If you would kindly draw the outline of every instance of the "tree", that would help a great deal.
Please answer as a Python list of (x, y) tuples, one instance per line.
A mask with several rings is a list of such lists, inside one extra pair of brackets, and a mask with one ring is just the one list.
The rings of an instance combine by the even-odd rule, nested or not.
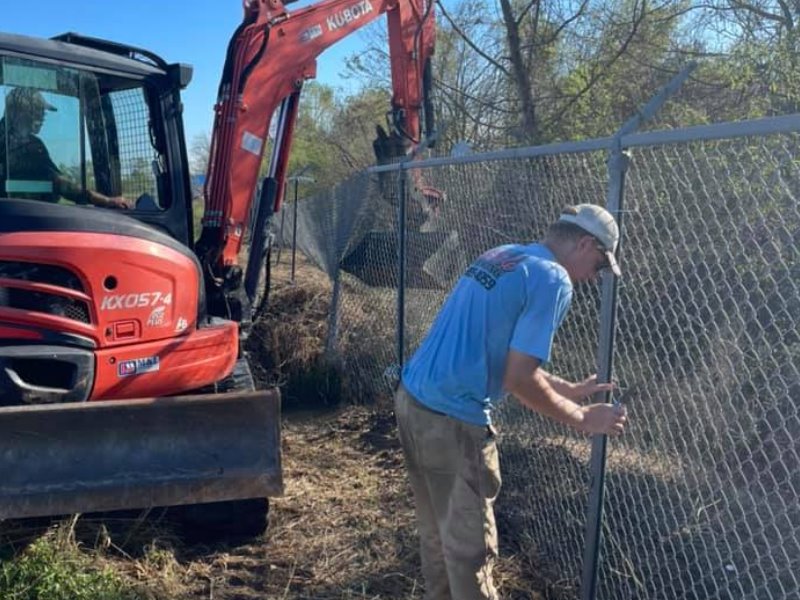
[(737, 102), (744, 105), (750, 116), (759, 116), (767, 114), (783, 114), (800, 111), (800, 33), (800, 3), (795, 0), (719, 0), (711, 2), (701, 21), (721, 39), (731, 41), (720, 49), (721, 58), (715, 61), (717, 70), (726, 85), (738, 94)]
[[(356, 171), (363, 169), (376, 162), (372, 150), (372, 142), (375, 132), (375, 124), (381, 121), (389, 105), (389, 96), (384, 90), (367, 88), (347, 98), (339, 99), (332, 87), (311, 81), (304, 86), (292, 143), (288, 169), (289, 175), (304, 169), (315, 178), (314, 184), (305, 186), (305, 191), (311, 193), (316, 189), (329, 188)], [(271, 140), (266, 150), (264, 160), (264, 171), (270, 158), (272, 146)]]
[(206, 174), (210, 152), (211, 141), (209, 133), (200, 133), (195, 135), (192, 139), (189, 150), (190, 158), (190, 169), (193, 174)]
[[(659, 114), (656, 126), (667, 127), (797, 111), (800, 92), (797, 24), (800, 3), (786, 0), (627, 0), (612, 3), (599, 0), (500, 0), (495, 4), (471, 0), (440, 6), (434, 72), (437, 102), (436, 108), (445, 150), (463, 139), (478, 149), (610, 135), (656, 93), (658, 89), (690, 61), (701, 61), (692, 78)], [(348, 72), (368, 86), (389, 89), (389, 66), (385, 31), (370, 27), (367, 35), (369, 51), (349, 59)]]

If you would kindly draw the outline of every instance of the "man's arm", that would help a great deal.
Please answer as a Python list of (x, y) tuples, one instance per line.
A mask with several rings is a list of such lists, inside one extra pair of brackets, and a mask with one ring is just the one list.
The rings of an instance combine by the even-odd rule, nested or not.
[(71, 201), (78, 203), (83, 202), (87, 202), (100, 207), (119, 208), (128, 209), (132, 207), (130, 201), (123, 197), (112, 197), (106, 196), (98, 192), (90, 190), (84, 190), (62, 175), (57, 174), (54, 181), (57, 193)]
[[(510, 349), (507, 359), (504, 381), (504, 389), (515, 396), (525, 407), (584, 432), (606, 434), (619, 434), (623, 432), (626, 419), (625, 408), (603, 403), (599, 403), (582, 406), (569, 397), (578, 393), (585, 395), (586, 385), (593, 377), (577, 385), (556, 377), (540, 368), (540, 361), (534, 357)], [(598, 384), (594, 381), (593, 386), (596, 391), (610, 389), (610, 384)]]
[[(577, 400), (581, 398), (581, 396), (576, 396), (575, 393), (576, 384), (565, 380), (545, 370), (540, 366), (535, 370), (537, 370), (555, 392), (572, 400)], [(538, 360), (534, 358), (534, 359), (538, 364)]]
[(614, 385), (610, 383), (597, 383), (597, 375), (594, 374), (579, 382), (569, 382), (539, 367), (538, 369), (550, 385), (557, 393), (575, 401), (590, 397), (599, 392), (609, 391), (613, 389)]

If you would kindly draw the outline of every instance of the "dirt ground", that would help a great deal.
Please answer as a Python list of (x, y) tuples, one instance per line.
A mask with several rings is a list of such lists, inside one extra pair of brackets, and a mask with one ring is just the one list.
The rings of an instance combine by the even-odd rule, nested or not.
[[(286, 495), (272, 501), (270, 529), (263, 542), (200, 552), (191, 559), (197, 562), (190, 598), (237, 600), (262, 598), (295, 600), (394, 599), (414, 599), (423, 597), (412, 504), (391, 414), (362, 407), (349, 407), (335, 412), (306, 412), (286, 415), (284, 445)], [(522, 575), (526, 565), (519, 557), (505, 556), (497, 567), (497, 577), (504, 598), (539, 598)]]
[(420, 586), (413, 530), (413, 514), (406, 487), (399, 452), (388, 416), (365, 408), (350, 407), (336, 412), (299, 412), (284, 416), (285, 496), (272, 500), (269, 532), (263, 542), (220, 551), (204, 558), (210, 569), (206, 575), (208, 582), (192, 597), (209, 598), (214, 587), (216, 598), (342, 599), (347, 598), (418, 598)]

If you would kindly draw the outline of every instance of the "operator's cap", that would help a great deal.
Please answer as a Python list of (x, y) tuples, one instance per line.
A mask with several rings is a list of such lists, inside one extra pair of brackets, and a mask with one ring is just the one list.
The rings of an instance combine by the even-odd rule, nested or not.
[(38, 110), (57, 111), (56, 107), (46, 101), (43, 95), (37, 89), (26, 87), (18, 87), (11, 90), (6, 97), (6, 108), (12, 111)]
[(608, 266), (615, 275), (620, 276), (621, 271), (614, 254), (619, 240), (619, 228), (612, 215), (605, 209), (599, 206), (591, 204), (580, 204), (568, 207), (563, 210), (558, 220), (576, 225), (597, 239), (600, 243), (608, 261)]

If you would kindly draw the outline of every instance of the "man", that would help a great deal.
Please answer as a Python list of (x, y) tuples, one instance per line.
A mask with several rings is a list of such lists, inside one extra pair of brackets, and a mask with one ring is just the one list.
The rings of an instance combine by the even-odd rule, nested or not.
[(550, 228), (542, 244), (500, 246), (485, 253), (467, 269), (444, 304), (423, 343), (404, 368), (395, 400), (398, 429), (416, 502), (423, 574), (426, 582), (426, 600), (458, 600), (497, 599), (490, 570), (498, 549), (493, 507), (501, 481), (491, 413), (494, 406), (507, 392), (515, 396), (525, 407), (586, 433), (620, 435), (626, 422), (625, 409), (604, 403), (580, 405), (575, 401), (612, 388), (611, 384), (597, 384), (596, 374), (579, 383), (566, 382), (541, 368), (550, 358), (552, 340), (569, 307), (574, 284), (594, 280), (604, 268), (620, 274), (614, 254), (619, 237), (618, 225), (607, 210), (589, 203), (567, 208)]
[(90, 203), (97, 206), (128, 209), (132, 203), (124, 197), (110, 197), (91, 190), (84, 190), (64, 176), (53, 162), (45, 145), (38, 136), (44, 122), (46, 111), (58, 110), (46, 101), (40, 92), (32, 88), (18, 87), (11, 90), (6, 97), (5, 115), (0, 121), (0, 197), (21, 197), (56, 202), (62, 197), (79, 204)]

